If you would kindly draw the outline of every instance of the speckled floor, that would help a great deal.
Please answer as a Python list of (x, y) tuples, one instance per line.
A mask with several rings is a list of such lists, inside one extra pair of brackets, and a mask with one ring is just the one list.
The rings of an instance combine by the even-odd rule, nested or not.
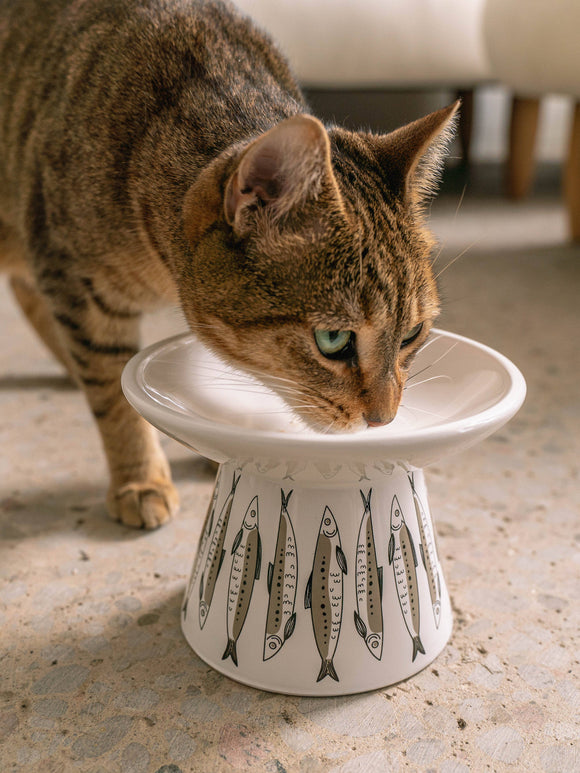
[[(0, 771), (150, 773), (250, 771), (273, 773), (378, 773), (403, 770), (448, 773), (525, 770), (564, 773), (579, 771), (580, 699), (578, 648), (580, 582), (578, 461), (580, 457), (579, 312), (580, 248), (566, 245), (563, 213), (555, 196), (544, 196), (518, 206), (468, 193), (457, 214), (458, 195), (444, 196), (433, 208), (433, 224), (443, 243), (441, 268), (469, 246), (468, 252), (441, 276), (447, 306), (440, 325), (480, 340), (510, 356), (526, 374), (529, 390), (526, 406), (508, 426), (480, 445), (427, 471), (427, 483), (456, 620), (451, 641), (439, 659), (407, 682), (373, 693), (339, 699), (282, 697), (243, 687), (211, 671), (190, 651), (179, 630), (179, 606), (212, 486), (212, 468), (171, 441), (165, 442), (184, 507), (173, 523), (154, 533), (135, 532), (108, 521), (102, 501), (106, 478), (99, 442), (82, 397), (70, 385), (21, 320), (2, 282), (0, 293)], [(147, 322), (148, 341), (173, 331), (178, 318), (163, 316)]]

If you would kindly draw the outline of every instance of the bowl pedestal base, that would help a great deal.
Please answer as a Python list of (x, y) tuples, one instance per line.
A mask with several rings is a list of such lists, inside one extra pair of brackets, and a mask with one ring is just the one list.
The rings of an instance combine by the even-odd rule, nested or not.
[(435, 328), (417, 354), (402, 407), (390, 425), (359, 432), (331, 434), (307, 431), (280, 398), (249, 376), (228, 367), (190, 333), (157, 343), (132, 358), (123, 371), (122, 388), (133, 407), (160, 430), (204, 456), (222, 463), (183, 605), (182, 628), (189, 643), (204, 661), (233, 679), (264, 690), (308, 696), (342, 695), (381, 688), (403, 680), (427, 666), (443, 649), (451, 634), (452, 614), (436, 544), (422, 468), (449, 455), (467, 449), (499, 429), (517, 412), (525, 397), (525, 380), (513, 363), (487, 346)]
[(297, 469), (265, 469), (253, 461), (221, 464), (183, 604), (181, 629), (190, 645), (206, 663), (234, 680), (268, 691), (305, 696), (347, 695), (389, 686), (422, 670), (439, 655), (451, 635), (452, 611), (438, 555), (422, 470), (392, 464), (342, 473), (339, 465), (305, 473)]

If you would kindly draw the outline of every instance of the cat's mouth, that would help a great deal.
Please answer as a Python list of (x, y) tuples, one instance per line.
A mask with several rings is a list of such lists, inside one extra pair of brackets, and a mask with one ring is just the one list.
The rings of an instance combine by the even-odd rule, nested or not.
[(364, 431), (370, 429), (378, 428), (387, 426), (393, 419), (385, 421), (370, 421), (363, 415), (357, 419), (353, 419), (347, 422), (342, 422), (335, 419), (327, 420), (312, 420), (298, 414), (300, 419), (311, 429), (320, 434), (352, 434)]
[(373, 415), (369, 416), (363, 413), (363, 420), (365, 421), (368, 428), (376, 428), (385, 426), (392, 422), (395, 416), (384, 419), (380, 416)]
[[(263, 340), (259, 350), (253, 339), (244, 339), (243, 330), (238, 329), (235, 336), (218, 318), (209, 328), (200, 327), (196, 332), (216, 354), (232, 367), (253, 378), (281, 399), (306, 428), (320, 434), (347, 434), (384, 427), (393, 421), (400, 404), (404, 376), (398, 367), (389, 374), (365, 376), (342, 361), (329, 362), (326, 356), (322, 366), (313, 359), (312, 352), (307, 350), (307, 357), (293, 356), (294, 367), (281, 363), (272, 354), (276, 341), (268, 348)], [(332, 339), (324, 344), (336, 345)], [(194, 322), (192, 328), (198, 327)], [(297, 355), (303, 354), (299, 349)]]
[(386, 426), (395, 419), (396, 411), (387, 415), (378, 413), (365, 412), (361, 409), (348, 411), (344, 406), (336, 404), (320, 395), (317, 400), (313, 399), (307, 404), (280, 393), (268, 383), (269, 388), (278, 393), (293, 412), (302, 422), (309, 429), (321, 434), (349, 434)]

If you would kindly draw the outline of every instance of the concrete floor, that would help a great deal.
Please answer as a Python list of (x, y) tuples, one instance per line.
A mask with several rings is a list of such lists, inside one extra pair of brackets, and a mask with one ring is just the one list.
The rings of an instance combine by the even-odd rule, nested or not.
[[(439, 325), (485, 342), (512, 358), (526, 376), (529, 392), (524, 408), (510, 424), (479, 446), (427, 470), (427, 482), (455, 618), (453, 637), (441, 656), (417, 676), (387, 690), (339, 699), (282, 697), (243, 687), (210, 670), (191, 651), (179, 631), (179, 605), (212, 487), (212, 468), (171, 441), (165, 442), (182, 499), (182, 513), (169, 525), (154, 533), (134, 532), (108, 521), (103, 502), (106, 474), (97, 436), (85, 404), (19, 317), (3, 282), (0, 288), (0, 771), (85, 771), (93, 773), (215, 773), (250, 770), (271, 773), (369, 773), (406, 770), (445, 773), (522, 770), (561, 773), (579, 772), (580, 698), (578, 647), (580, 582), (578, 461), (580, 457), (579, 326), (580, 248), (566, 246), (563, 214), (557, 196), (542, 195), (521, 206), (467, 193), (458, 212), (458, 194), (444, 195), (433, 208), (433, 225), (444, 247), (436, 265), (443, 268), (468, 247), (467, 253), (441, 275), (446, 309)], [(179, 319), (166, 315), (148, 321), (146, 337), (149, 342), (174, 330)]]

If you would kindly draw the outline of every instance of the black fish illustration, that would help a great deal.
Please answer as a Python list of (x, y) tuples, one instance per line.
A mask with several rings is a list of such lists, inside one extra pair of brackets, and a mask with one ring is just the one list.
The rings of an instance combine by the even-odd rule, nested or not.
[(261, 562), (261, 540), (259, 532), (258, 511), (258, 497), (254, 496), (247, 509), (242, 526), (235, 538), (232, 549), (233, 558), (228, 589), (227, 606), (227, 627), (228, 643), (222, 659), (232, 658), (234, 664), (238, 666), (237, 650), (236, 645), (246, 619), (250, 604), (255, 580), (259, 579)]
[(414, 661), (418, 652), (426, 653), (420, 638), (420, 609), (416, 569), (418, 561), (412, 537), (404, 518), (398, 499), (394, 495), (391, 506), (390, 535), (388, 554), (389, 562), (393, 567), (396, 586), (400, 606), (405, 624), (413, 643), (413, 649), (412, 660)]
[(356, 630), (365, 641), (370, 653), (378, 660), (382, 658), (383, 644), (383, 616), (382, 607), (383, 567), (378, 567), (372, 522), (371, 503), (372, 488), (365, 499), (362, 489), (360, 492), (364, 507), (364, 511), (361, 521), (357, 543), (355, 582), (357, 609), (354, 613)]
[(439, 565), (434, 536), (429, 520), (415, 489), (413, 475), (409, 479), (413, 495), (414, 504), (421, 541), (420, 546), (420, 553), (427, 576), (434, 619), (436, 628), (438, 628), (441, 620), (441, 582), (439, 570)]
[(182, 607), (182, 612), (184, 619), (186, 619), (188, 606), (202, 563), (208, 539), (212, 531), (216, 505), (221, 482), (221, 468), (216, 481), (213, 494), (208, 509), (204, 523), (203, 532), (197, 552), (194, 564)]
[(339, 678), (334, 667), (333, 659), (337, 648), (342, 622), (343, 600), (343, 575), (347, 573), (346, 559), (342, 550), (339, 530), (333, 514), (327, 505), (324, 511), (318, 536), (313, 563), (313, 569), (308, 582), (305, 595), (305, 608), (310, 608), (316, 645), (322, 660), (320, 671), (317, 678), (317, 682), (328, 676), (338, 682)]
[(217, 581), (225, 555), (224, 543), (236, 489), (240, 479), (241, 475), (234, 472), (231, 490), (221, 510), (214, 528), (203, 573), (201, 578), (199, 592), (199, 620), (200, 628), (204, 627), (211, 605)]
[(268, 660), (278, 653), (287, 639), (291, 636), (294, 630), (296, 621), (295, 604), (297, 585), (298, 569), (297, 550), (294, 530), (288, 511), (288, 504), (292, 491), (285, 495), (281, 489), (281, 507), (274, 561), (268, 566), (268, 581), (269, 599), (266, 623), (263, 660)]

